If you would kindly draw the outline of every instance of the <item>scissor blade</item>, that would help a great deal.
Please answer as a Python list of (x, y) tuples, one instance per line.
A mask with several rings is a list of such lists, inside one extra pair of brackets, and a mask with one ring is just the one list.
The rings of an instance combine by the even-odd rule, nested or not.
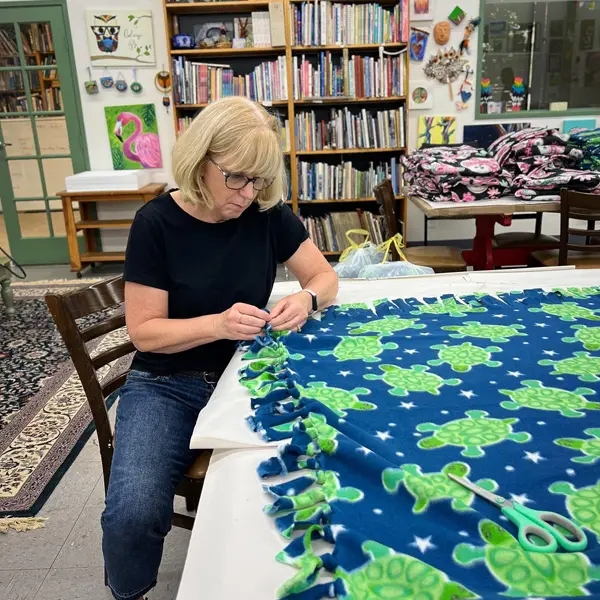
[(500, 508), (505, 506), (506, 499), (496, 494), (490, 492), (482, 488), (469, 480), (465, 478), (456, 476), (452, 474), (448, 474), (448, 477), (479, 496), (485, 499), (489, 502)]

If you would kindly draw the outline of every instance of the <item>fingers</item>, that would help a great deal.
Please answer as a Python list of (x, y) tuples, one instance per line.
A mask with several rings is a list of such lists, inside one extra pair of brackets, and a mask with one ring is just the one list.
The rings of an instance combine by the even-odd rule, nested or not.
[(271, 319), (272, 320), (278, 317), (285, 309), (287, 305), (287, 298), (285, 298), (276, 303), (276, 304), (273, 308), (270, 313)]
[(297, 315), (292, 318), (278, 327), (272, 328), (276, 331), (292, 331), (297, 330), (305, 325), (306, 321), (305, 316), (301, 315)]
[(240, 325), (248, 326), (256, 328), (259, 330), (263, 329), (267, 323), (264, 320), (248, 314), (239, 313), (238, 317), (238, 321)]
[(270, 323), (273, 328), (277, 330), (281, 328), (281, 326), (289, 321), (298, 314), (298, 307), (293, 305), (287, 307), (277, 316), (272, 318)]
[(263, 326), (272, 319), (268, 313), (256, 307), (248, 304), (242, 303), (237, 303), (234, 307), (238, 312), (245, 315), (249, 315), (263, 321)]

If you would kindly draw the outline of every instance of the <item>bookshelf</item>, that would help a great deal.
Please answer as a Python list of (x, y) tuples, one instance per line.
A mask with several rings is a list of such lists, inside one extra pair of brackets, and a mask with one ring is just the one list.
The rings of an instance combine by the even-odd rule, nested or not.
[[(397, 211), (406, 226), (407, 200), (401, 193), (400, 156), (407, 152), (409, 59), (406, 51), (410, 19), (407, 0), (342, 0), (334, 3), (315, 0), (263, 0), (209, 1), (200, 2), (174, 1), (164, 3), (167, 45), (173, 86), (172, 98), (174, 125), (178, 136), (197, 113), (207, 106), (212, 96), (198, 97), (197, 91), (207, 83), (209, 90), (220, 90), (224, 96), (247, 91), (258, 95), (253, 98), (277, 114), (286, 130), (288, 149), (285, 153), (289, 168), (291, 195), (287, 202), (305, 221), (325, 219), (329, 213), (357, 211), (362, 224), (364, 212), (377, 213), (377, 206), (369, 188), (372, 181), (389, 173), (395, 176)], [(171, 40), (175, 33), (196, 34), (194, 23), (215, 22), (232, 22), (258, 12), (278, 16), (284, 36), (277, 40), (281, 45), (237, 48), (229, 47), (198, 48), (182, 50), (172, 49)], [(296, 116), (312, 114), (313, 129), (308, 136), (296, 136)], [(276, 87), (286, 92), (283, 96), (260, 97), (261, 77), (273, 77), (269, 91)], [(338, 189), (323, 200), (323, 189), (316, 193), (315, 179), (325, 177), (327, 190)], [(190, 80), (194, 93), (186, 93), (177, 87), (178, 82)], [(322, 247), (324, 256), (337, 256), (341, 252)], [(342, 118), (348, 114), (357, 118), (358, 127)], [(198, 63), (210, 65), (208, 75), (201, 73)], [(348, 185), (339, 183), (339, 176), (353, 180)], [(317, 73), (324, 74), (319, 90)], [(284, 19), (272, 4), (281, 6)], [(350, 162), (350, 174), (342, 166)], [(302, 189), (311, 190), (308, 200)], [(388, 129), (396, 130), (391, 138)], [(271, 22), (271, 32), (277, 27)]]

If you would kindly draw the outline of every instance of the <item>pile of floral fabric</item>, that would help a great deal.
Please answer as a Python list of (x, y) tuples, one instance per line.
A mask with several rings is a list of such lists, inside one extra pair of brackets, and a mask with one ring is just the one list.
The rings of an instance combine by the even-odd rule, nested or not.
[[(410, 193), (432, 201), (466, 202), (511, 195), (526, 200), (556, 200), (560, 198), (560, 189), (565, 188), (591, 193), (600, 193), (600, 171), (583, 170), (580, 165), (585, 153), (581, 149), (569, 143), (569, 135), (547, 128), (531, 128), (509, 133), (492, 143), (486, 151), (467, 146), (420, 149), (410, 156), (403, 159), (406, 180), (410, 186)], [(600, 130), (596, 130), (598, 145), (600, 149)]]

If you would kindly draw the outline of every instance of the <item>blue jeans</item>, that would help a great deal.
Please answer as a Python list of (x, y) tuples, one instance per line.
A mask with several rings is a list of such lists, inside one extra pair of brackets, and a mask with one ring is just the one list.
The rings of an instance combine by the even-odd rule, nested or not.
[(171, 527), (175, 489), (198, 452), (189, 449), (189, 443), (199, 413), (205, 406), (213, 390), (213, 386), (200, 377), (177, 375), (164, 376), (132, 370), (121, 390), (116, 419), (114, 452), (105, 509), (101, 520), (103, 532), (103, 551), (109, 586), (116, 600), (132, 600), (144, 594), (155, 585), (163, 550), (164, 539)]

